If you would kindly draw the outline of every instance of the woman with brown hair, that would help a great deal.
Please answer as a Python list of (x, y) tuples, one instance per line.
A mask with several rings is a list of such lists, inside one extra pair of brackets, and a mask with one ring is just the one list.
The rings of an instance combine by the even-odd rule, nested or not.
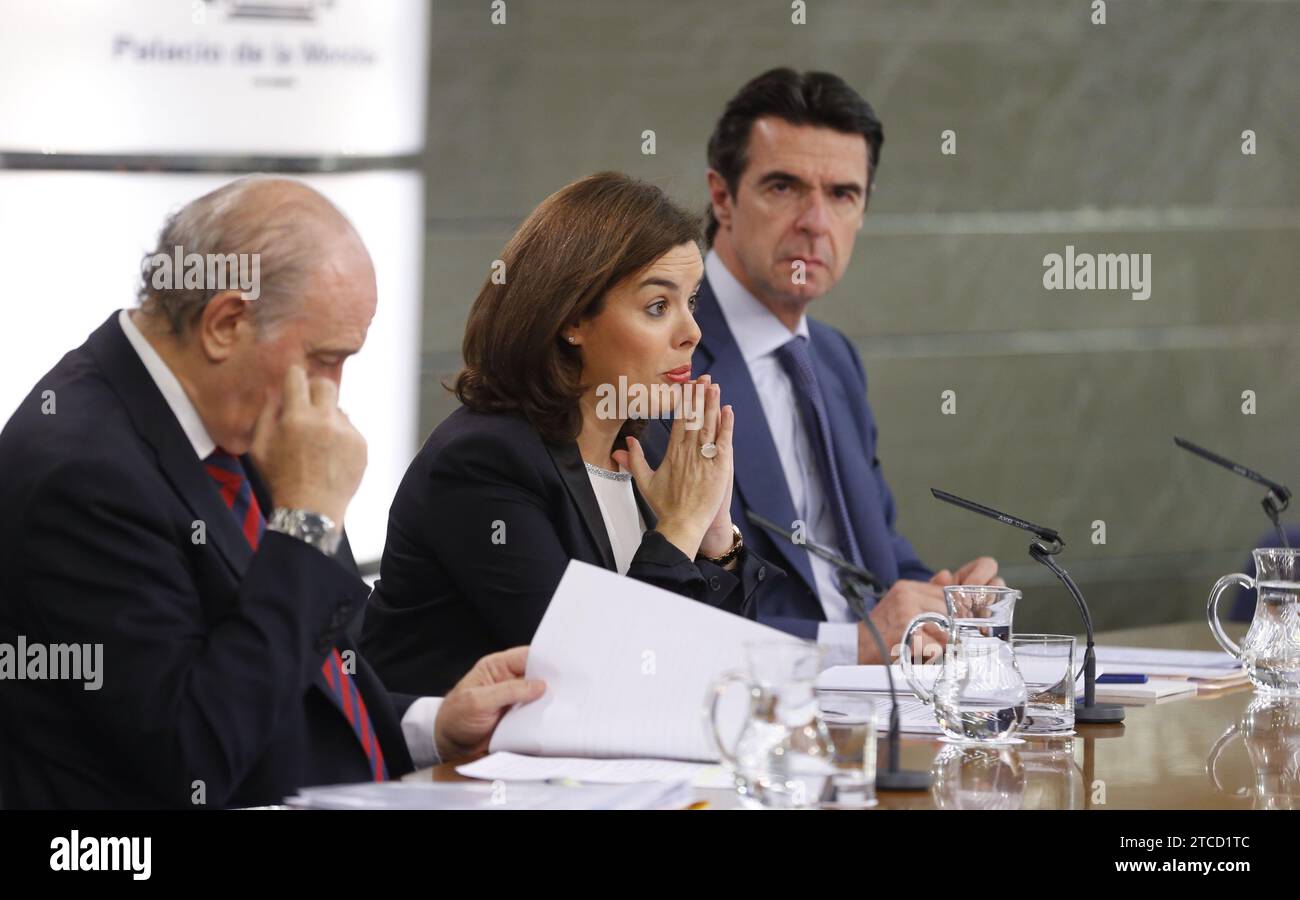
[[(733, 414), (707, 376), (692, 380), (689, 363), (700, 334), (693, 318), (694, 297), (703, 275), (698, 219), (677, 207), (657, 187), (616, 173), (599, 173), (569, 185), (546, 199), (525, 221), (502, 252), (503, 277), (489, 277), (472, 307), (463, 344), (464, 367), (453, 388), (463, 405), (435, 429), (409, 468), (393, 503), (379, 580), (366, 611), (363, 650), (390, 690), (437, 694), (452, 685), (485, 653), (530, 642), (569, 560), (579, 559), (753, 619), (759, 586), (784, 574), (746, 550), (731, 520)], [(634, 410), (649, 397), (679, 403), (666, 453), (657, 470), (649, 468), (636, 435), (645, 422)]]

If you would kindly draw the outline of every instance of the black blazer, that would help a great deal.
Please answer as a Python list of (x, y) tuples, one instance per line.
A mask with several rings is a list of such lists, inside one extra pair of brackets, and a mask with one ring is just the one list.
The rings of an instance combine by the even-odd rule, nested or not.
[[(519, 414), (479, 414), (461, 406), (436, 428), (406, 472), (392, 507), (379, 580), (367, 608), (362, 635), (363, 650), (390, 689), (439, 694), (455, 683), (481, 655), (530, 642), (569, 561), (575, 559), (614, 570), (616, 565), (600, 509), (576, 442), (552, 446)], [(706, 561), (693, 562), (654, 529), (655, 516), (637, 492), (636, 496), (647, 529), (627, 576), (753, 619), (756, 593), (785, 574), (748, 551), (734, 573)]]
[[(302, 786), (368, 780), (368, 761), (343, 713), (331, 701), (319, 669), (331, 646), (354, 650), (344, 630), (361, 613), (368, 591), (345, 544), (334, 560), (296, 539), (268, 531), (254, 555), (174, 416), (116, 321), (116, 313), (39, 381), (0, 435), (0, 642), (103, 643), (102, 688), (88, 692), (79, 681), (0, 680), (0, 796), (7, 807), (192, 807), (201, 790), (206, 807), (275, 804)], [(412, 769), (399, 720), (412, 698), (392, 698), (362, 660), (355, 675), (393, 778)], [(243, 460), (263, 509), (270, 510), (270, 499), (247, 458)], [(206, 542), (195, 543), (197, 520), (206, 526)], [(53, 414), (42, 413), (52, 396)]]

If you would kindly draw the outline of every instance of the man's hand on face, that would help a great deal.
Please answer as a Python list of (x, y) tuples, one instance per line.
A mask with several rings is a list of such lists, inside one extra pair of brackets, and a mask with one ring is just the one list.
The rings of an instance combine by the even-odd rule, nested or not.
[(304, 509), (327, 516), (341, 526), (348, 505), (359, 485), (367, 462), (366, 441), (338, 406), (337, 385), (326, 378), (309, 378), (302, 367), (294, 365), (287, 370), (279, 403), (266, 402), (256, 424), (252, 444), (252, 456), (270, 491), (275, 506)]
[(532, 702), (545, 692), (545, 682), (524, 678), (528, 649), (525, 645), (482, 657), (444, 698), (435, 721), (435, 745), (440, 759), (445, 763), (484, 752), (496, 727), (507, 710), (516, 704)]
[[(896, 652), (908, 624), (915, 616), (925, 612), (946, 613), (947, 609), (943, 594), (943, 587), (958, 584), (1006, 586), (997, 574), (997, 561), (990, 557), (980, 557), (960, 567), (955, 574), (946, 569), (937, 573), (927, 582), (900, 580), (894, 583), (869, 614), (891, 654)], [(941, 652), (947, 636), (940, 630), (928, 624), (914, 632), (912, 651), (914, 660), (928, 661)], [(860, 664), (882, 664), (878, 650), (865, 625), (859, 625), (858, 655)]]

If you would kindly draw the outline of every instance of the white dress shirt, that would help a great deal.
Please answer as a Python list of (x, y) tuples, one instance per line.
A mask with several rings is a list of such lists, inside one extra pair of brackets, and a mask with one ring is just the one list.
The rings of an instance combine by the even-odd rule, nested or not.
[[(734, 277), (715, 251), (711, 250), (705, 260), (706, 276), (743, 357), (760, 400), (761, 407), (778, 454), (797, 518), (805, 524), (804, 534), (811, 540), (832, 547), (840, 547), (838, 526), (825, 492), (816, 456), (795, 390), (775, 351), (797, 336), (810, 339), (806, 318), (801, 316), (793, 333)], [(816, 591), (827, 621), (819, 623), (818, 642), (823, 648), (827, 665), (857, 665), (858, 656), (858, 623), (836, 583), (832, 565), (809, 553)], [(744, 447), (736, 447), (736, 453), (746, 452)]]
[[(120, 326), (191, 443), (197, 457), (203, 461), (216, 449), (216, 445), (206, 430), (194, 406), (175, 375), (133, 322), (128, 310), (122, 309), (118, 318)], [(434, 724), (442, 698), (422, 697), (412, 703), (401, 720), (401, 727), (413, 762), (417, 768), (439, 763), (434, 740)]]
[(641, 543), (646, 527), (635, 499), (631, 474), (623, 471), (614, 472), (585, 463), (587, 472), (601, 512), (607, 534), (613, 550), (618, 574), (626, 575), (632, 560)]

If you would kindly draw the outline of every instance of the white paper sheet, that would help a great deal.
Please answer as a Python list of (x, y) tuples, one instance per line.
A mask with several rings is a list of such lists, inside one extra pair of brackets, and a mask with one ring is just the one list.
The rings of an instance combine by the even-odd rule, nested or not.
[[(496, 730), (489, 749), (538, 756), (646, 758), (717, 761), (716, 747), (706, 737), (703, 711), (707, 693), (715, 679), (727, 670), (746, 669), (745, 641), (803, 642), (785, 633), (588, 564), (571, 561), (532, 642), (526, 676), (545, 680), (548, 689), (538, 701), (509, 710)], [(719, 722), (728, 741), (737, 733), (748, 706), (748, 696), (738, 686), (725, 695)]]
[(486, 780), (575, 782), (585, 784), (623, 784), (648, 781), (663, 782), (687, 781), (698, 787), (733, 788), (733, 779), (722, 767), (706, 764), (660, 759), (590, 759), (566, 757), (535, 757), (498, 751), (472, 763), (459, 766), (456, 771), (467, 777)]
[(1195, 695), (1198, 689), (1195, 682), (1165, 678), (1157, 678), (1141, 684), (1099, 684), (1096, 688), (1096, 696), (1098, 700), (1136, 700), (1147, 701), (1158, 700), (1181, 695)]
[(286, 800), (289, 808), (341, 810), (458, 810), (657, 809), (681, 808), (692, 803), (693, 793), (688, 782), (642, 782), (631, 784), (590, 784), (567, 786), (533, 783), (503, 784), (475, 781), (469, 782), (408, 783), (404, 782), (367, 783), (307, 788)]
[(1190, 669), (1204, 669), (1219, 670), (1221, 676), (1240, 668), (1241, 662), (1222, 650), (1197, 651), (1116, 646), (1097, 646), (1096, 651), (1098, 661), (1106, 663), (1112, 672), (1125, 673), (1157, 674), (1146, 671), (1146, 666), (1162, 668), (1161, 674), (1167, 674), (1174, 669), (1184, 673)]
[[(884, 665), (831, 666), (819, 675), (816, 685), (819, 690), (844, 690), (888, 693), (888, 682)], [(925, 688), (930, 688), (937, 677), (939, 666), (914, 666), (914, 673)], [(899, 665), (891, 666), (894, 685), (901, 699), (913, 697)]]
[[(937, 722), (933, 708), (925, 704), (903, 689), (899, 694), (899, 717), (901, 733), (924, 735), (941, 734), (942, 731)], [(884, 737), (888, 731), (891, 712), (891, 702), (888, 695), (870, 692), (875, 705), (877, 738)]]
[(1181, 665), (1161, 665), (1142, 662), (1137, 669), (1132, 669), (1130, 665), (1115, 665), (1111, 668), (1118, 673), (1144, 674), (1154, 678), (1170, 678), (1189, 679), (1203, 683), (1227, 683), (1245, 679), (1246, 675), (1240, 664), (1229, 670), (1217, 666), (1209, 667), (1201, 667)]

